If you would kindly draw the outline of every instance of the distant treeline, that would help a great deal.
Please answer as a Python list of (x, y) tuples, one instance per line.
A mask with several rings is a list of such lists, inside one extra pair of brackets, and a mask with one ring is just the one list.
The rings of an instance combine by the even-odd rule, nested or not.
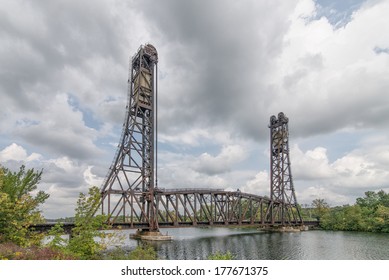
[(310, 216), (319, 220), (321, 228), (327, 230), (357, 231), (376, 232), (380, 232), (389, 233), (389, 194), (382, 190), (378, 192), (371, 191), (365, 192), (365, 197), (357, 198), (355, 205), (347, 205), (334, 207), (330, 207), (323, 199), (317, 199), (313, 201), (312, 208), (306, 209), (302, 209), (305, 217), (305, 219)]

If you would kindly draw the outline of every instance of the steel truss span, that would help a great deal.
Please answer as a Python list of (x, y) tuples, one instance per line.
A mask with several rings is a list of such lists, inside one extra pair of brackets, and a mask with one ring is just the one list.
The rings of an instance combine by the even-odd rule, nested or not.
[(211, 189), (162, 189), (158, 187), (157, 174), (157, 132), (158, 128), (157, 115), (157, 72), (158, 55), (154, 46), (147, 44), (140, 47), (135, 55), (131, 58), (128, 82), (128, 101), (123, 128), (116, 154), (101, 189), (101, 200), (100, 205), (102, 213), (108, 216), (108, 223), (133, 228), (142, 228), (157, 232), (159, 227), (210, 226), (249, 225), (301, 225), (302, 221), (294, 191), (290, 169), (287, 118), (281, 112), (278, 119), (273, 115), (270, 120), (271, 148), (271, 186), (270, 198), (246, 193)]
[[(296, 219), (297, 215), (290, 212), (282, 217), (282, 211), (281, 202), (277, 202), (265, 197), (239, 192), (231, 192), (220, 190), (205, 189), (201, 190), (197, 189), (183, 189), (171, 190), (168, 189), (164, 190), (156, 190), (154, 197), (154, 209), (156, 209), (156, 214), (159, 227), (180, 227), (213, 226), (256, 225), (260, 226), (275, 225), (301, 225), (303, 221)], [(150, 221), (147, 212), (144, 210), (142, 202), (147, 200), (147, 193), (142, 194), (133, 192), (117, 192), (115, 203), (116, 207), (111, 211), (111, 222), (117, 225), (121, 225), (128, 228), (149, 228)]]

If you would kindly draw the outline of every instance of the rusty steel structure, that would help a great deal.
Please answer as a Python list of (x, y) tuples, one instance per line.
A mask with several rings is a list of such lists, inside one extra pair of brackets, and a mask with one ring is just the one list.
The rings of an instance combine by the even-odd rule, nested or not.
[(298, 205), (294, 188), (291, 170), (289, 151), (289, 140), (288, 119), (283, 112), (279, 112), (278, 118), (274, 115), (270, 117), (270, 122), (269, 126), (270, 130), (270, 169), (271, 167), (270, 176), (270, 200), (279, 202), (276, 207), (271, 208), (271, 216), (276, 217), (275, 219), (282, 221), (283, 225), (286, 221), (294, 223), (301, 222), (302, 220), (301, 214)]
[(153, 45), (147, 44), (140, 47), (131, 60), (128, 83), (128, 101), (125, 119), (122, 133), (116, 154), (101, 189), (101, 207), (102, 213), (108, 215), (108, 222), (113, 225), (118, 225), (129, 228), (139, 228), (150, 231), (158, 231), (160, 227), (217, 226), (240, 225), (299, 225), (303, 223), (298, 207), (294, 191), (290, 169), (288, 139), (287, 118), (280, 112), (278, 120), (272, 116), (269, 127), (271, 131), (271, 193), (270, 197), (256, 195), (235, 191), (226, 191), (222, 189), (163, 189), (158, 187), (157, 171), (157, 73), (158, 53)]
[[(156, 124), (157, 72), (158, 54), (154, 46), (147, 44), (140, 47), (131, 61), (128, 82), (128, 103), (126, 107), (126, 113), (118, 149), (102, 187), (102, 196), (101, 205), (103, 213), (107, 213), (111, 220), (115, 220), (118, 215), (127, 216), (127, 214), (133, 215), (134, 211), (134, 205), (138, 206), (137, 212), (138, 212), (137, 218), (140, 223), (147, 223), (152, 230), (157, 230), (156, 210), (154, 202), (154, 194), (156, 186), (155, 176), (156, 164)], [(128, 207), (130, 213), (126, 212)]]
[[(277, 202), (274, 203), (268, 198), (237, 191), (233, 192), (219, 189), (199, 189), (157, 189), (154, 195), (158, 226), (161, 227), (181, 227), (204, 226), (254, 225), (268, 225), (281, 224), (281, 221), (271, 219), (270, 214), (272, 207), (277, 205)], [(142, 196), (138, 196), (130, 195), (129, 199), (130, 203), (130, 212), (125, 218), (116, 216), (112, 222), (123, 227), (151, 229), (149, 220), (140, 221), (143, 215), (140, 201)]]

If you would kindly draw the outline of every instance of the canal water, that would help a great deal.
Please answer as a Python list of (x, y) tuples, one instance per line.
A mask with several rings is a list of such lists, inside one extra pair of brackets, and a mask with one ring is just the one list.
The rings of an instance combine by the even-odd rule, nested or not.
[[(238, 260), (312, 260), (389, 260), (389, 234), (350, 232), (321, 231), (317, 230), (298, 232), (265, 232), (254, 229), (230, 228), (178, 228), (176, 229), (161, 229), (161, 233), (173, 236), (173, 241), (155, 242), (149, 242), (157, 251), (160, 259), (173, 260), (199, 260), (206, 259), (209, 255), (218, 252), (223, 253), (230, 252)], [(129, 234), (135, 232), (131, 230), (123, 230), (115, 233), (121, 237), (116, 245), (132, 250), (143, 241), (129, 239)]]

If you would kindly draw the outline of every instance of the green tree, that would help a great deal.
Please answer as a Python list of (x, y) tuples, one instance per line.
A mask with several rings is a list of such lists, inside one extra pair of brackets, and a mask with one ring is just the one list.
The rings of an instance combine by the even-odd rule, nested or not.
[(65, 232), (63, 228), (62, 227), (61, 223), (57, 223), (54, 227), (52, 227), (48, 233), (48, 235), (52, 238), (50, 242), (48, 243), (48, 247), (58, 250), (65, 251), (65, 249), (67, 245), (67, 240), (61, 236), (65, 236)]
[(87, 195), (80, 193), (77, 205), (75, 219), (75, 226), (72, 230), (67, 248), (71, 252), (82, 259), (94, 259), (105, 247), (103, 240), (108, 235), (102, 230), (108, 228), (105, 224), (107, 217), (102, 215), (93, 216), (100, 202), (100, 190), (96, 187), (91, 187)]
[(383, 205), (379, 205), (377, 209), (376, 214), (375, 221), (377, 225), (376, 228), (377, 231), (382, 232), (389, 233), (389, 207), (387, 207)]
[(327, 202), (326, 203), (324, 199), (320, 199), (320, 198), (312, 201), (312, 204), (314, 215), (315, 218), (320, 221), (320, 220), (329, 210), (329, 206)]
[[(65, 254), (77, 259), (99, 259), (106, 256), (104, 251), (110, 243), (118, 239), (117, 235), (113, 233), (108, 233), (104, 230), (109, 229), (109, 227), (106, 222), (108, 218), (104, 215), (94, 215), (94, 214), (100, 203), (100, 190), (96, 187), (92, 187), (88, 190), (88, 194), (80, 193), (77, 202), (77, 206), (75, 210), (74, 225), (70, 233), (69, 239), (63, 238), (64, 232), (61, 223), (57, 223), (51, 230), (49, 233), (51, 240), (48, 245), (51, 249), (55, 249)], [(118, 252), (114, 252), (113, 257), (121, 256)]]
[(5, 242), (9, 241), (21, 246), (40, 245), (43, 235), (31, 230), (30, 226), (44, 221), (39, 206), (45, 202), (49, 195), (42, 191), (38, 191), (34, 196), (32, 193), (36, 191), (42, 175), (42, 171), (36, 171), (32, 169), (27, 170), (23, 164), (17, 172), (12, 172), (6, 168), (0, 166), (0, 241)]
[(365, 192), (365, 197), (361, 198), (357, 198), (356, 203), (362, 209), (363, 217), (365, 222), (365, 226), (364, 231), (381, 232), (387, 232), (387, 226), (388, 220), (385, 214), (387, 209), (389, 209), (389, 194), (387, 194), (382, 190), (378, 192), (371, 191)]
[(389, 195), (382, 190), (378, 192), (371, 191), (365, 192), (365, 197), (357, 198), (355, 205), (347, 205), (340, 207), (336, 207), (329, 209), (325, 214), (321, 216), (320, 225), (323, 229), (336, 230), (358, 231), (379, 232), (389, 232)]
[(365, 197), (363, 198), (357, 198), (356, 203), (358, 205), (363, 208), (365, 208), (369, 209), (373, 211), (376, 210), (376, 209), (380, 203), (380, 197), (377, 192), (376, 194), (374, 191), (369, 191), (365, 192)]
[(345, 219), (343, 211), (343, 207), (338, 206), (333, 208), (332, 208), (321, 217), (320, 221), (320, 225), (323, 229), (330, 230), (344, 230), (344, 223)]

